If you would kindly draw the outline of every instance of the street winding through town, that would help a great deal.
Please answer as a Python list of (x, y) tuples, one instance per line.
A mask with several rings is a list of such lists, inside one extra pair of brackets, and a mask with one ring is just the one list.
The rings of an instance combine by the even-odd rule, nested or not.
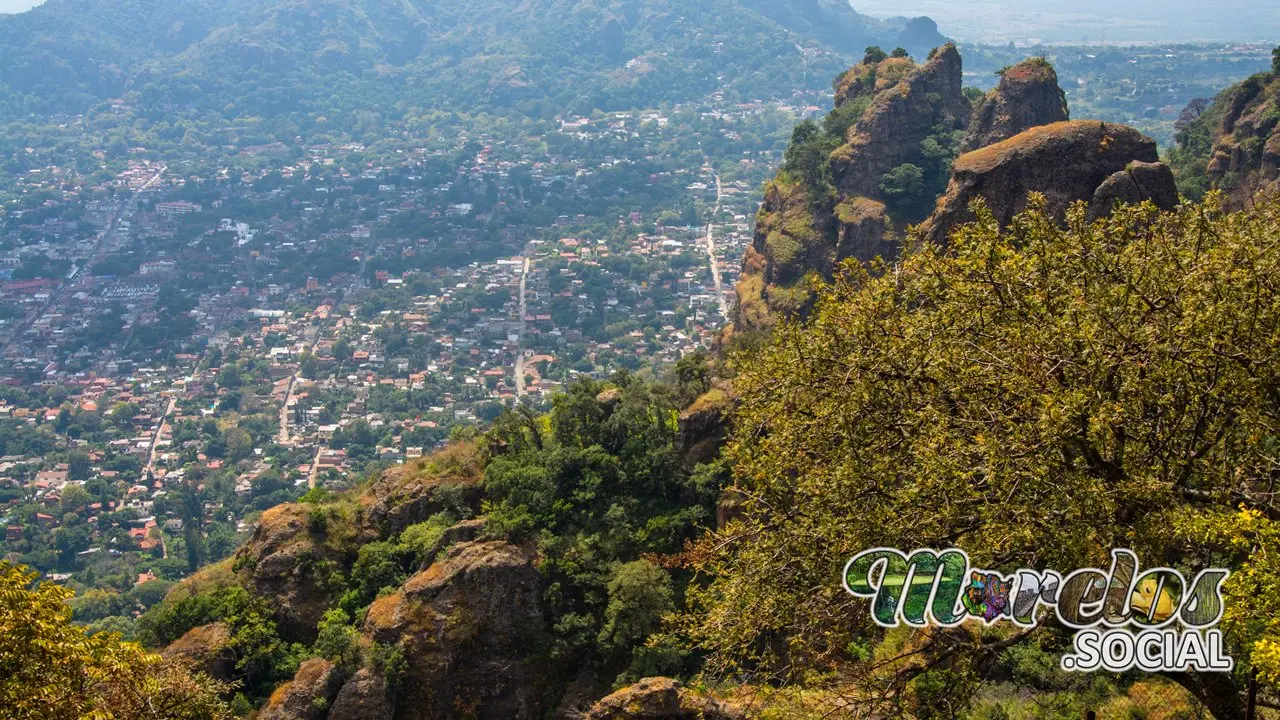
[(717, 172), (715, 176), (716, 188), (716, 204), (706, 228), (706, 240), (705, 247), (707, 251), (717, 300), (722, 315), (727, 323), (729, 318), (729, 309), (722, 283), (720, 267), (716, 254), (713, 230), (716, 216), (720, 211), (722, 203), (722, 185), (720, 176)]
[(526, 315), (527, 309), (527, 280), (532, 264), (532, 258), (527, 256), (524, 259), (519, 287), (519, 306), (520, 328), (516, 351), (516, 359), (514, 369), (516, 392), (518, 398), (523, 397), (526, 393), (524, 374), (525, 362), (523, 343), (527, 325)]

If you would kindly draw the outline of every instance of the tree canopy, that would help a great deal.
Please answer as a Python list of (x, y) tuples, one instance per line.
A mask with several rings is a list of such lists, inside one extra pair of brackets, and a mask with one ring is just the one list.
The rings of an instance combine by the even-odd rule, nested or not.
[[(1133, 547), (1145, 563), (1201, 568), (1218, 559), (1241, 564), (1241, 546), (1275, 552), (1271, 490), (1280, 469), (1275, 450), (1280, 414), (1280, 254), (1273, 231), (1280, 223), (1280, 201), (1270, 200), (1244, 213), (1226, 213), (1214, 197), (1163, 216), (1149, 206), (1129, 207), (1091, 225), (1079, 207), (1061, 225), (1033, 198), (1032, 207), (1004, 229), (983, 209), (943, 247), (916, 241), (898, 266), (847, 264), (806, 323), (781, 326), (765, 350), (734, 358), (740, 402), (729, 452), (742, 498), (740, 516), (691, 552), (692, 563), (714, 579), (696, 597), (688, 628), (718, 670), (794, 678), (801, 672), (858, 665), (867, 638), (878, 638), (864, 607), (840, 588), (840, 567), (857, 552), (871, 547), (960, 547), (981, 567), (1104, 567), (1111, 547)], [(1277, 576), (1273, 561), (1254, 560), (1255, 578), (1235, 584), (1240, 613), (1227, 617), (1240, 669), (1256, 647), (1264, 672), (1273, 673), (1277, 631), (1260, 604)], [(984, 647), (965, 633), (938, 636), (934, 653)], [(1248, 520), (1228, 522), (1244, 505)]]
[(228, 688), (202, 673), (148, 653), (136, 644), (121, 642), (117, 633), (91, 633), (71, 623), (71, 609), (65, 602), (74, 593), (49, 582), (34, 583), (37, 574), (7, 563), (0, 563), (0, 655), (0, 705), (6, 717), (18, 720), (29, 718), (195, 720), (215, 720), (232, 716), (218, 696)]

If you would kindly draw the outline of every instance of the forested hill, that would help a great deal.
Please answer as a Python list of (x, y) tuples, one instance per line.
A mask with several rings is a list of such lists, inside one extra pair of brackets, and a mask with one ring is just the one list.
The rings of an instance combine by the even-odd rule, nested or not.
[(790, 92), (802, 77), (828, 77), (869, 44), (933, 47), (940, 39), (931, 21), (885, 23), (862, 16), (841, 0), (230, 0), (51, 0), (30, 12), (0, 18), (0, 121), (31, 115), (82, 113), (104, 100), (127, 96), (154, 112), (196, 111), (229, 117), (405, 107), (542, 114), (563, 110), (616, 109), (693, 97), (725, 86), (755, 96)]

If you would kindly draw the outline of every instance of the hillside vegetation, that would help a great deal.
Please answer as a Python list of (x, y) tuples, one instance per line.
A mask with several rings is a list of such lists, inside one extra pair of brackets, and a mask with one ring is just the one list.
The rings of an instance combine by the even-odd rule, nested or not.
[[(1280, 199), (1229, 212), (1216, 196), (1166, 212), (1143, 203), (1092, 221), (1081, 203), (1060, 220), (1038, 199), (1006, 225), (982, 208), (941, 247), (914, 234), (895, 273), (847, 260), (806, 321), (783, 321), (760, 349), (731, 355), (723, 367), (692, 356), (661, 384), (624, 376), (572, 385), (546, 416), (513, 410), (480, 437), (460, 438), (426, 462), (391, 470), (361, 489), (270, 510), (235, 558), (184, 581), (140, 620), (142, 640), (238, 689), (225, 696), (239, 714), (261, 706), (263, 718), (437, 717), (532, 718), (586, 710), (611, 690), (657, 674), (711, 683), (728, 702), (652, 681), (625, 689), (586, 717), (686, 717), (678, 714), (618, 715), (619, 708), (689, 706), (719, 717), (811, 717), (839, 705), (846, 717), (1023, 717), (1037, 706), (1071, 718), (1092, 707), (1136, 712), (1207, 709), (1216, 719), (1240, 717), (1244, 676), (1256, 669), (1265, 694), (1280, 690), (1280, 627), (1274, 622), (1280, 513), (1269, 496), (1279, 418), (1280, 256), (1269, 238), (1280, 219)], [(1158, 679), (1049, 672), (1070, 639), (1052, 624), (1019, 633), (1003, 625), (914, 634), (877, 628), (838, 581), (848, 556), (870, 546), (964, 548), (977, 563), (994, 568), (1099, 566), (1114, 546), (1132, 547), (1145, 566), (1231, 566), (1225, 623), (1237, 674)], [(714, 449), (725, 418), (732, 422), (723, 456)]]
[(1176, 147), (1170, 152), (1170, 161), (1176, 172), (1181, 190), (1190, 197), (1201, 197), (1211, 189), (1224, 190), (1233, 204), (1244, 205), (1259, 191), (1275, 190), (1280, 176), (1280, 46), (1274, 50), (1271, 72), (1258, 73), (1225, 90), (1210, 102), (1198, 101), (1191, 103), (1183, 112), (1176, 126)]
[(621, 109), (695, 97), (723, 86), (718, 77), (731, 78), (741, 92), (783, 94), (800, 84), (802, 54), (812, 54), (810, 71), (835, 73), (841, 57), (874, 42), (894, 43), (902, 27), (865, 18), (839, 2), (740, 2), (736, 0), (700, 0), (692, 3), (580, 0), (458, 2), (454, 0), (299, 0), (163, 3), (145, 0), (106, 4), (75, 0), (53, 0), (27, 13), (0, 19), (0, 120), (29, 113), (58, 114), (84, 112), (105, 99), (132, 96), (147, 113), (216, 115), (226, 119), (317, 112), (333, 119), (358, 110), (397, 116), (409, 108), (498, 113), (512, 110), (544, 116), (565, 110)]

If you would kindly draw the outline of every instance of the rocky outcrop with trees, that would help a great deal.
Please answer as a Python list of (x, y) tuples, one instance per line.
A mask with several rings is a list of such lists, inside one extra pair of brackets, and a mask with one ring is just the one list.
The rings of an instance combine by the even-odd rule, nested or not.
[(1195, 199), (1214, 189), (1223, 191), (1233, 206), (1242, 208), (1259, 194), (1280, 190), (1280, 48), (1275, 48), (1271, 73), (1259, 73), (1224, 91), (1211, 102), (1196, 99), (1185, 109), (1176, 126), (1177, 146), (1171, 154), (1172, 162), (1181, 190)]
[(1128, 127), (1094, 121), (1074, 121), (1036, 127), (1001, 142), (961, 156), (953, 164), (953, 175), (945, 195), (939, 200), (935, 212), (920, 228), (922, 235), (935, 243), (944, 243), (955, 228), (975, 218), (970, 206), (979, 199), (1002, 226), (1025, 208), (1032, 193), (1043, 195), (1046, 209), (1052, 216), (1062, 218), (1073, 202), (1092, 202), (1095, 216), (1110, 212), (1115, 203), (1151, 200), (1164, 209), (1171, 209), (1179, 200), (1171, 172), (1160, 164), (1155, 141)]
[[(836, 78), (834, 108), (821, 124), (807, 121), (796, 128), (779, 175), (767, 185), (736, 293), (734, 333), (769, 329), (779, 318), (805, 315), (814, 297), (810, 279), (829, 281), (842, 261), (851, 258), (864, 262), (898, 257), (908, 227), (929, 219), (938, 200), (954, 182), (953, 163), (962, 152), (977, 151), (1040, 127), (1068, 119), (1066, 100), (1052, 65), (1037, 57), (1003, 70), (998, 87), (984, 94), (962, 88), (962, 58), (954, 45), (948, 44), (934, 50), (921, 65), (901, 51), (888, 55), (876, 48), (869, 49), (863, 61)], [(1071, 186), (1063, 191), (1073, 198), (1088, 201), (1105, 178), (1125, 168), (1129, 160), (1156, 161), (1153, 142), (1151, 151), (1132, 154), (1083, 191)], [(987, 191), (1004, 194), (991, 199), (996, 206), (1025, 204), (1026, 193), (1011, 186)], [(1129, 200), (1143, 193), (1132, 184), (1121, 184), (1108, 198)], [(1049, 162), (1057, 168), (1045, 170), (1046, 175), (1066, 172), (1067, 158), (1043, 155), (1035, 163)]]

